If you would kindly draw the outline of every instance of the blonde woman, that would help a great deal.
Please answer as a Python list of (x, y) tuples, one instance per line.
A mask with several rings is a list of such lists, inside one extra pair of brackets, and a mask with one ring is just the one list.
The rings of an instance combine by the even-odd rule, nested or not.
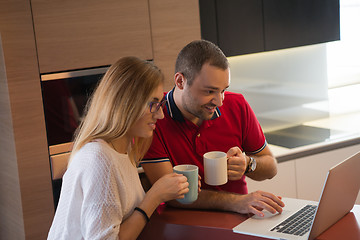
[(146, 194), (141, 185), (136, 167), (138, 162), (146, 152), (151, 142), (156, 121), (164, 117), (162, 108), (165, 103), (163, 99), (163, 85), (164, 77), (158, 68), (152, 64), (134, 57), (125, 57), (113, 64), (105, 74), (87, 105), (86, 115), (76, 133), (73, 149), (67, 171), (64, 175), (62, 188), (58, 205), (49, 234), (47, 239), (136, 239), (154, 211), (160, 203), (174, 199), (181, 198), (189, 191), (186, 177), (173, 173), (169, 174), (158, 180)]

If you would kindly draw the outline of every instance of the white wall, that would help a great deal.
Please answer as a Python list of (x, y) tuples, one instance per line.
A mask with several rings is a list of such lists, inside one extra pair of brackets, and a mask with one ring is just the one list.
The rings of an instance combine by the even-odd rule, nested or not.
[[(249, 192), (260, 190), (268, 191), (283, 197), (298, 198), (307, 200), (318, 201), (320, 197), (328, 170), (333, 166), (351, 156), (360, 150), (360, 144), (348, 147), (334, 150), (288, 161), (278, 164), (278, 174), (272, 179), (259, 182), (247, 178)], [(360, 204), (360, 191), (357, 198), (356, 204)]]
[(229, 58), (231, 73), (231, 84), (229, 90), (242, 93), (250, 103), (265, 131), (273, 129), (277, 129), (298, 124), (304, 122), (314, 120), (328, 116), (328, 111), (322, 111), (306, 107), (304, 104), (327, 101), (328, 97), (327, 70), (326, 44), (318, 44), (309, 46), (238, 56)]

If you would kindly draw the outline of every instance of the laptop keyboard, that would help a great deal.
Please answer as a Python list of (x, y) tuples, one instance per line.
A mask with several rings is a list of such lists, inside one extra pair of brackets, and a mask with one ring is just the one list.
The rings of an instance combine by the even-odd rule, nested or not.
[(304, 207), (272, 229), (270, 230), (273, 231), (295, 235), (302, 236), (310, 230), (311, 225), (317, 206), (315, 205), (307, 205)]

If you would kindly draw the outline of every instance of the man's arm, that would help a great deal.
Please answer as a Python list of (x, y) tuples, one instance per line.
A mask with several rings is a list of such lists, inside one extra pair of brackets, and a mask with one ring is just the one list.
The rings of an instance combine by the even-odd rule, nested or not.
[(277, 162), (270, 149), (267, 145), (263, 150), (256, 154), (250, 156), (254, 158), (256, 162), (256, 168), (254, 172), (250, 172), (245, 174), (245, 171), (248, 165), (250, 160), (249, 156), (244, 155), (238, 147), (234, 147), (229, 150), (227, 154), (229, 158), (228, 163), (228, 172), (229, 180), (239, 180), (244, 174), (250, 178), (254, 180), (260, 181), (273, 178), (277, 173)]
[[(181, 204), (174, 200), (168, 203), (171, 205), (177, 207), (203, 209), (213, 209), (227, 211), (231, 211), (245, 214), (248, 213), (252, 213), (263, 217), (262, 209), (265, 209), (272, 213), (281, 212), (284, 205), (280, 199), (274, 195), (270, 193), (259, 191), (244, 195), (226, 192), (203, 190), (199, 193), (198, 200), (191, 204)], [(149, 180), (153, 185), (159, 178), (165, 174), (172, 172), (172, 166), (170, 162), (160, 162), (158, 163), (147, 163), (142, 165)]]
[(254, 172), (246, 173), (248, 174), (245, 175), (254, 180), (260, 181), (273, 178), (277, 173), (277, 162), (270, 149), (267, 145), (262, 151), (252, 156), (256, 161), (256, 168)]

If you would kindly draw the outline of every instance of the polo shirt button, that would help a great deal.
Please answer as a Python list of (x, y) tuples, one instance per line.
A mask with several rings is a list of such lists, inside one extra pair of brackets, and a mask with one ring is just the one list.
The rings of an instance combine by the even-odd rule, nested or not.
[(200, 137), (200, 133), (196, 136), (199, 137)]

